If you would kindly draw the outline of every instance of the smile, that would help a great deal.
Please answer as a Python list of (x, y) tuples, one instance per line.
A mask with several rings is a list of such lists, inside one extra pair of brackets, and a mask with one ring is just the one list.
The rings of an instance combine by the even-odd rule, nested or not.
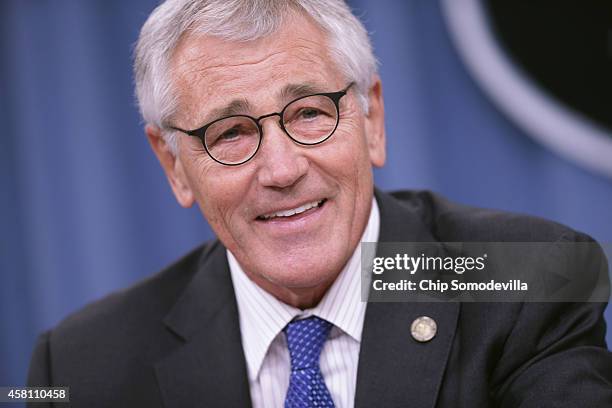
[(279, 211), (272, 213), (262, 215), (257, 217), (260, 220), (268, 220), (280, 217), (289, 217), (303, 213), (313, 208), (321, 207), (326, 200), (324, 198), (323, 200), (310, 202), (293, 209)]

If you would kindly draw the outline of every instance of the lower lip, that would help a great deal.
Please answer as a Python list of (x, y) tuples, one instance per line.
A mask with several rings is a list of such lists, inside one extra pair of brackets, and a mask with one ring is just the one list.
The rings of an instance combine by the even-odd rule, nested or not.
[(302, 230), (314, 223), (322, 216), (327, 206), (327, 199), (319, 206), (311, 208), (299, 214), (297, 214), (287, 217), (276, 217), (266, 220), (257, 220), (257, 223), (262, 226), (276, 230), (279, 232), (294, 232), (297, 230)]

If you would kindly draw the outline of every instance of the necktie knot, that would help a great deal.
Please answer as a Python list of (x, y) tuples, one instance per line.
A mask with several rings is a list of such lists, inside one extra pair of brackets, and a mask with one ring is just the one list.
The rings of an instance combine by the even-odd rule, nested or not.
[(314, 316), (308, 318), (295, 321), (288, 324), (284, 329), (286, 336), (291, 362), (291, 367), (292, 371), (318, 367), (321, 351), (333, 324)]

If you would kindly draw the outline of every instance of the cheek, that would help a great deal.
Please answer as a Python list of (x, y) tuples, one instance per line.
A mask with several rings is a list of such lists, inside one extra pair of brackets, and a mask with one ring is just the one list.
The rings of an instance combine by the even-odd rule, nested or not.
[(356, 123), (351, 129), (351, 133), (346, 138), (346, 145), (343, 150), (345, 152), (343, 158), (345, 165), (343, 169), (345, 188), (350, 191), (352, 197), (354, 208), (353, 210), (359, 212), (363, 205), (369, 206), (369, 198), (373, 190), (373, 175), (365, 136), (361, 127)]
[(343, 129), (338, 129), (337, 139), (334, 141), (337, 143), (330, 144), (330, 154), (332, 157), (330, 162), (340, 166), (339, 170), (343, 173), (357, 181), (361, 179), (363, 171), (371, 171), (368, 149), (365, 136), (360, 122), (356, 120), (347, 120)]
[(198, 170), (191, 172), (194, 176), (192, 179), (196, 200), (204, 216), (219, 235), (223, 235), (219, 229), (226, 229), (231, 225), (233, 220), (240, 216), (241, 207), (250, 185), (248, 181), (249, 177), (236, 169), (223, 167), (209, 160), (199, 160)]

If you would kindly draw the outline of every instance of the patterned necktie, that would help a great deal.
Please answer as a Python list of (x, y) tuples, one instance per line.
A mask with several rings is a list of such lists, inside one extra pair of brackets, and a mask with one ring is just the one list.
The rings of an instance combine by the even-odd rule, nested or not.
[(291, 370), (290, 381), (285, 401), (285, 408), (334, 407), (333, 401), (324, 381), (319, 364), (321, 351), (333, 324), (314, 316), (309, 318), (295, 321), (288, 324), (284, 330), (286, 336), (291, 362)]

